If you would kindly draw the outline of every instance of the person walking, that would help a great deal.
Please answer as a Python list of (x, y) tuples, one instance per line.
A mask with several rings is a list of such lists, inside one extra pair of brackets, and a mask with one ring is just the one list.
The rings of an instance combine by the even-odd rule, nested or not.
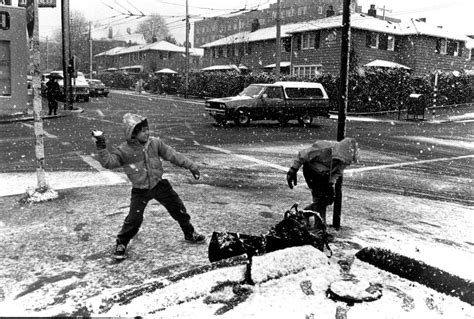
[(46, 84), (46, 95), (48, 102), (48, 108), (49, 110), (48, 115), (53, 115), (51, 114), (57, 115), (58, 104), (57, 100), (60, 96), (60, 87), (56, 79), (53, 75), (50, 75), (48, 80)]
[(326, 213), (327, 207), (333, 203), (335, 194), (334, 188), (334, 184), (337, 179), (342, 176), (345, 168), (353, 163), (357, 163), (359, 159), (359, 149), (358, 144), (354, 138), (346, 138), (338, 142), (334, 141), (322, 140), (317, 141), (310, 147), (299, 151), (287, 174), (287, 181), (288, 185), (292, 190), (294, 185), (297, 185), (297, 173), (300, 167), (303, 166), (303, 175), (312, 195), (312, 204), (308, 205), (305, 209), (315, 211), (321, 216), (322, 220), (326, 223)]
[(150, 136), (147, 118), (136, 114), (127, 113), (123, 116), (124, 130), (126, 141), (122, 143), (111, 151), (107, 150), (105, 138), (101, 131), (91, 131), (95, 139), (100, 163), (104, 168), (111, 169), (122, 167), (132, 184), (130, 210), (116, 239), (116, 246), (113, 254), (116, 259), (124, 259), (126, 248), (130, 241), (138, 232), (143, 220), (143, 214), (148, 202), (152, 199), (156, 200), (166, 208), (171, 217), (177, 221), (184, 235), (185, 240), (192, 243), (197, 243), (205, 241), (205, 236), (196, 232), (190, 221), (190, 216), (178, 194), (174, 191), (169, 181), (162, 178), (163, 172), (162, 159), (168, 161), (177, 166), (189, 169), (195, 179), (200, 179), (200, 173), (198, 167), (195, 163), (166, 144), (161, 139)]

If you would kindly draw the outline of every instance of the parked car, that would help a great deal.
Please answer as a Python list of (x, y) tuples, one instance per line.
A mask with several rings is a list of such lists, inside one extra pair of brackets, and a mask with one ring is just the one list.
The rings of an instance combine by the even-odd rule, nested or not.
[(105, 85), (101, 80), (95, 79), (86, 79), (89, 85), (89, 92), (90, 96), (102, 96), (107, 97), (109, 93), (109, 88), (105, 86)]
[(277, 120), (281, 123), (286, 123), (290, 120), (296, 119), (302, 125), (310, 125), (316, 116), (329, 117), (329, 98), (322, 84), (310, 82), (289, 82), (277, 82), (273, 84), (252, 84), (243, 90), (238, 96), (212, 99), (206, 101), (205, 108), (209, 115), (213, 117), (218, 124), (225, 124), (228, 120), (232, 120), (238, 125), (248, 125), (251, 120)]
[[(77, 77), (72, 79), (72, 91), (73, 99), (76, 101), (84, 100), (82, 101), (88, 102), (90, 97), (89, 92), (89, 86), (83, 73), (81, 72), (77, 72)], [(47, 81), (49, 76), (54, 76), (58, 79), (58, 83), (60, 87), (62, 96), (60, 100), (65, 100), (63, 71), (52, 71), (48, 74), (43, 74), (42, 79), (42, 93), (44, 93), (44, 89), (45, 85), (44, 85)]]

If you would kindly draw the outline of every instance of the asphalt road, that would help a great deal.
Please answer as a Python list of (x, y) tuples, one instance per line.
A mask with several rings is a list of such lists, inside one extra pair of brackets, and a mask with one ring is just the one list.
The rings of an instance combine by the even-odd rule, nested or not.
[[(310, 127), (301, 127), (295, 121), (285, 125), (270, 121), (252, 122), (248, 127), (239, 127), (231, 123), (224, 127), (215, 125), (214, 120), (207, 115), (202, 102), (179, 100), (148, 95), (124, 94), (113, 92), (106, 98), (93, 98), (87, 103), (79, 103), (84, 113), (44, 121), (46, 171), (91, 171), (95, 170), (82, 158), (95, 153), (95, 148), (89, 133), (91, 129), (102, 129), (106, 134), (108, 145), (118, 144), (123, 140), (122, 117), (127, 112), (139, 113), (148, 117), (152, 136), (159, 136), (179, 151), (191, 156), (196, 153), (208, 159), (224, 155), (229, 157), (229, 166), (213, 179), (209, 179), (209, 183), (224, 183), (227, 175), (241, 174), (245, 179), (245, 168), (238, 167), (239, 163), (231, 160), (237, 155), (254, 162), (264, 163), (263, 174), (279, 168), (288, 167), (297, 151), (318, 139), (335, 139), (337, 135), (337, 119), (316, 119)], [(362, 157), (360, 163), (350, 168), (343, 182), (346, 186), (441, 200), (470, 205), (474, 204), (472, 196), (473, 123), (438, 123), (395, 121), (346, 121), (346, 136), (355, 137), (360, 144)], [(16, 122), (0, 125), (1, 146), (0, 161), (0, 173), (35, 171), (35, 145), (33, 122)], [(232, 187), (232, 179), (227, 179), (227, 185)], [(249, 174), (249, 183), (254, 182)]]

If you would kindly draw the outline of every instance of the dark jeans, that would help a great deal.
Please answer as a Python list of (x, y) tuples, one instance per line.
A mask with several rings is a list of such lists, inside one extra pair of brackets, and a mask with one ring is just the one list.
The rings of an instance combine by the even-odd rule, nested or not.
[(324, 182), (322, 183), (313, 183), (311, 190), (313, 203), (306, 207), (305, 209), (316, 211), (325, 217), (326, 215), (326, 208), (334, 202), (334, 188), (333, 184)]
[(133, 188), (131, 192), (131, 201), (129, 214), (126, 218), (120, 231), (117, 236), (117, 243), (127, 245), (129, 242), (138, 232), (143, 220), (143, 214), (148, 202), (152, 199), (156, 200), (166, 208), (171, 217), (178, 222), (185, 236), (190, 235), (195, 231), (190, 221), (190, 215), (186, 212), (186, 208), (177, 193), (173, 190), (171, 185), (168, 180), (164, 179), (157, 184), (153, 189), (141, 189)]
[(55, 116), (56, 115), (58, 107), (58, 102), (54, 99), (48, 99), (48, 105), (49, 111), (48, 115), (52, 115), (53, 111)]

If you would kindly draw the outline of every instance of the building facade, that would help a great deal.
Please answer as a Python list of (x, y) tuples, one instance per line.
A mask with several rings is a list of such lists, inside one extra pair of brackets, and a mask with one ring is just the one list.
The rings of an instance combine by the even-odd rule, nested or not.
[[(128, 47), (117, 47), (95, 55), (94, 59), (99, 73), (109, 71), (123, 70), (132, 73), (146, 72), (151, 73), (164, 68), (169, 68), (178, 72), (184, 72), (186, 63), (185, 48), (163, 41), (154, 43), (142, 45), (136, 45)], [(198, 69), (202, 67), (202, 63), (203, 49), (190, 48), (190, 58), (189, 60), (190, 70)]]
[[(426, 74), (436, 70), (448, 71), (473, 69), (473, 41), (469, 38), (429, 24), (422, 20), (411, 20), (398, 23), (380, 19), (370, 15), (357, 13), (351, 15), (351, 62), (360, 68), (376, 59), (398, 63), (407, 66), (415, 74)], [(338, 74), (340, 69), (342, 16), (334, 16), (327, 18), (282, 26), (281, 35), (281, 71), (310, 78), (318, 73)], [(204, 65), (241, 64), (254, 71), (271, 71), (275, 63), (276, 42), (274, 28), (266, 28), (227, 37), (204, 45)]]
[[(276, 3), (272, 3), (269, 8), (261, 10), (251, 10), (245, 13), (229, 16), (207, 18), (194, 23), (194, 46), (199, 47), (204, 44), (244, 31), (249, 31), (257, 25), (261, 28), (271, 27), (276, 25), (276, 21), (278, 8)], [(322, 18), (333, 15), (342, 13), (343, 0), (282, 0), (280, 3), (280, 18), (281, 24), (287, 24)], [(351, 1), (351, 12), (357, 12), (361, 10), (357, 5), (357, 1)]]
[(12, 114), (18, 112), (27, 112), (28, 95), (27, 86), (27, 80), (29, 53), (27, 45), (27, 38), (25, 28), (26, 14), (25, 9), (11, 6), (0, 5), (0, 115), (5, 114)]

